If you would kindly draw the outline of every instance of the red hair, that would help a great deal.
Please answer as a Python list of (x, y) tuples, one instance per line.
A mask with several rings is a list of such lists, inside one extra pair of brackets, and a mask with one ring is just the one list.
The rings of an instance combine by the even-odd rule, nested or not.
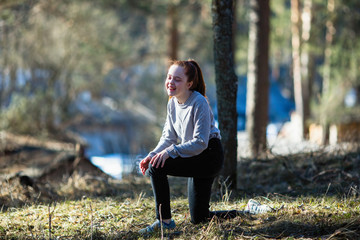
[(175, 65), (183, 67), (185, 75), (188, 77), (188, 82), (193, 82), (192, 86), (191, 86), (190, 90), (195, 91), (197, 91), (205, 97), (206, 97), (206, 87), (205, 83), (201, 69), (199, 65), (195, 60), (191, 59), (190, 59), (186, 61), (182, 60), (174, 60), (170, 61), (170, 66)]

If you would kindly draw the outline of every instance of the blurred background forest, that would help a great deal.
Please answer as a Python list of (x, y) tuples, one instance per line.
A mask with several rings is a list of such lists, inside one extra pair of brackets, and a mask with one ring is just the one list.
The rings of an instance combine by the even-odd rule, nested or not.
[[(213, 46), (212, 12), (210, 0), (161, 0), (151, 1), (103, 0), (93, 1), (18, 0), (0, 2), (0, 130), (44, 138), (64, 139), (74, 131), (94, 146), (88, 149), (87, 155), (98, 155), (114, 153), (135, 154), (145, 154), (155, 146), (160, 136), (165, 115), (167, 98), (163, 85), (169, 58), (183, 59), (194, 58), (199, 62), (203, 69), (207, 85), (207, 95), (217, 116)], [(342, 1), (305, 0), (299, 7), (302, 20), (301, 51), (308, 83), (305, 91), (309, 104), (309, 115), (306, 121), (308, 127), (312, 123), (330, 125), (335, 123), (360, 121), (360, 79), (359, 75), (360, 43), (360, 2), (356, 0)], [(270, 1), (270, 49), (269, 56), (270, 76), (269, 123), (274, 124), (276, 136), (284, 123), (290, 120), (291, 112), (295, 110), (293, 58), (294, 50), (290, 0)], [(248, 67), (249, 16), (250, 0), (237, 0), (235, 5), (233, 31), (234, 63), (239, 85), (237, 107), (239, 132), (245, 129), (246, 82)]]

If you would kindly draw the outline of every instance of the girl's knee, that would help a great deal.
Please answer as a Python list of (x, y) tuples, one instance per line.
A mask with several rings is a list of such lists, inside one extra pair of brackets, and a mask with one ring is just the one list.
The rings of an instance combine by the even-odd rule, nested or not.
[(152, 164), (149, 164), (149, 169), (148, 167), (147, 173), (150, 177), (163, 176), (164, 174), (164, 172), (162, 168), (161, 167), (155, 168), (157, 167), (152, 166)]

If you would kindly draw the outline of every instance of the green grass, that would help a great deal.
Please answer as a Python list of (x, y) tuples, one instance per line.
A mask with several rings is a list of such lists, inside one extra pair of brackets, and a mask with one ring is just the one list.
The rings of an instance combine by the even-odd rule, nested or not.
[[(257, 197), (256, 199), (271, 206), (278, 210), (273, 212), (259, 215), (249, 215), (239, 216), (231, 220), (213, 219), (208, 223), (196, 225), (191, 224), (186, 196), (178, 197), (172, 200), (172, 207), (173, 217), (178, 225), (175, 231), (163, 233), (164, 238), (185, 239), (332, 239), (360, 239), (360, 198), (340, 198), (332, 196), (308, 197), (298, 197), (294, 198), (278, 195), (270, 195), (265, 198)], [(10, 208), (0, 213), (0, 239), (64, 239), (143, 239), (144, 237), (137, 234), (138, 230), (153, 222), (155, 217), (153, 197), (141, 193), (132, 197), (96, 197), (56, 202), (49, 204), (42, 203), (27, 205), (16, 208)], [(241, 198), (227, 201), (220, 200), (211, 201), (211, 210), (217, 210), (232, 209), (243, 210), (249, 199)], [(148, 239), (158, 239), (163, 236), (158, 232), (144, 238)]]

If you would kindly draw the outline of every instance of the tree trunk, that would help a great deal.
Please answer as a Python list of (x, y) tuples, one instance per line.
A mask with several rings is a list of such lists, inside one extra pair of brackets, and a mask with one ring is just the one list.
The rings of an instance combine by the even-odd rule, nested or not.
[[(334, 12), (335, 6), (335, 0), (328, 0), (327, 7), (329, 17), (326, 23), (325, 49), (324, 55), (324, 66), (323, 75), (322, 98), (322, 102), (321, 104), (323, 109), (326, 109), (325, 105), (329, 96), (330, 92), (330, 81), (331, 63), (332, 47), (333, 37), (335, 33), (335, 29), (333, 25), (332, 18)], [(323, 132), (322, 145), (328, 144), (329, 126), (327, 115), (327, 111), (323, 110), (321, 114), (322, 114), (321, 119), (321, 124), (323, 128)]]
[(331, 18), (332, 14), (334, 11), (334, 0), (328, 0), (327, 8), (330, 17), (328, 19), (326, 23), (326, 27), (325, 46), (324, 67), (323, 78), (323, 82), (322, 91), (323, 95), (327, 94), (329, 92), (330, 84), (330, 68), (331, 70), (330, 62), (332, 51), (331, 47), (333, 40), (333, 36), (335, 33), (335, 29)]
[(168, 13), (167, 22), (169, 34), (168, 53), (168, 55), (169, 59), (173, 60), (178, 59), (179, 36), (178, 29), (178, 19), (177, 6), (174, 5), (176, 4), (170, 4), (168, 8)]
[(268, 0), (251, 0), (250, 3), (251, 7), (249, 35), (248, 60), (247, 90), (246, 121), (246, 128), (249, 138), (249, 142), (251, 157), (255, 158), (260, 157), (265, 153), (267, 148), (266, 139), (266, 129), (268, 121), (269, 86), (269, 65), (268, 61), (269, 55), (269, 36), (270, 26), (269, 24), (270, 8)]
[(300, 4), (299, 0), (291, 0), (291, 19), (292, 25), (291, 29), (292, 33), (292, 55), (293, 73), (294, 89), (295, 107), (297, 115), (299, 116), (301, 120), (299, 126), (297, 126), (297, 141), (301, 141), (304, 137), (304, 128), (305, 130), (304, 123), (305, 123), (304, 116), (303, 90), (301, 75), (301, 62), (300, 58), (301, 42), (301, 31)]
[(230, 188), (235, 189), (237, 180), (237, 114), (236, 109), (237, 87), (237, 78), (235, 74), (233, 58), (232, 37), (233, 7), (233, 0), (213, 0), (212, 3), (214, 42), (214, 59), (215, 67), (217, 100), (219, 127), (221, 132), (224, 149), (225, 161), (223, 170), (221, 174), (230, 184)]
[(303, 133), (306, 138), (308, 135), (308, 121), (311, 115), (310, 108), (310, 102), (312, 90), (312, 84), (313, 80), (312, 79), (313, 75), (311, 71), (313, 63), (312, 56), (309, 49), (309, 43), (311, 26), (312, 12), (312, 0), (305, 0), (303, 9), (302, 14), (302, 45), (300, 58), (301, 60), (301, 72), (302, 88), (303, 110)]

